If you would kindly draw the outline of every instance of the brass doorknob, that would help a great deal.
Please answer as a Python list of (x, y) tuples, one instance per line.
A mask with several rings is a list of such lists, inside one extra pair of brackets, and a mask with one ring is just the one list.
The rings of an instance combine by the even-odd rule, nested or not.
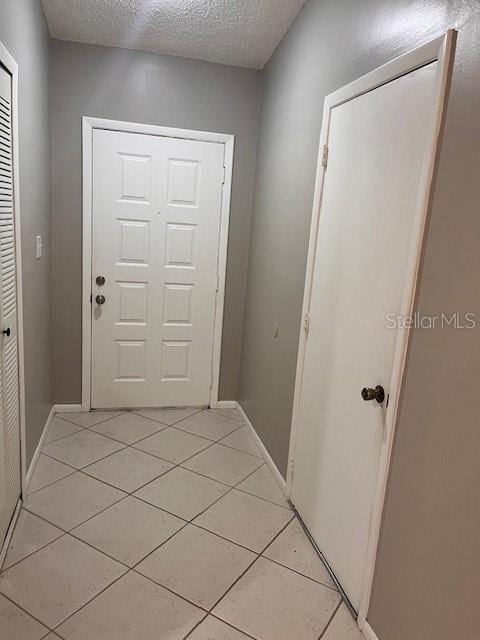
[(369, 401), (376, 400), (380, 404), (384, 403), (385, 397), (385, 392), (383, 386), (378, 385), (374, 388), (366, 388), (368, 387), (362, 389), (361, 395), (364, 401)]
[(95, 299), (97, 304), (102, 305), (105, 303), (106, 299), (104, 295), (97, 295)]

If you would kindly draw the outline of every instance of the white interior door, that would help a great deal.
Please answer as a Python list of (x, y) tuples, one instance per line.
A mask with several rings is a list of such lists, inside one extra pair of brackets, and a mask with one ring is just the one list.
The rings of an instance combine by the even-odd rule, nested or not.
[(91, 407), (147, 407), (208, 405), (212, 376), (212, 362), (222, 190), (224, 171), (224, 144), (94, 129), (93, 151), (92, 369)]
[(331, 112), (328, 141), (329, 153), (325, 175), (310, 302), (310, 328), (306, 346), (299, 408), (298, 431), (295, 443), (292, 500), (346, 592), (353, 606), (358, 609), (382, 442), (386, 438), (385, 425), (386, 402), (364, 401), (361, 396), (361, 388), (381, 386), (389, 393), (397, 331), (388, 327), (387, 314), (400, 312), (405, 291), (423, 163), (427, 148), (435, 104), (436, 62), (335, 107)]
[(17, 293), (16, 278), (13, 179), (11, 77), (0, 64), (0, 288), (0, 328), (3, 332), (0, 336), (0, 516), (0, 546), (4, 538), (21, 493), (20, 421), (19, 408), (19, 382), (17, 328)]

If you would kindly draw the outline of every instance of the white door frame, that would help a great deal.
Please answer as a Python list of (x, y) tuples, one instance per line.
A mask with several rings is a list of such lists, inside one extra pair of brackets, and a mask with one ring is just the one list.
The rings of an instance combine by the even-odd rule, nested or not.
[(224, 159), (225, 175), (222, 197), (217, 270), (218, 284), (216, 296), (212, 361), (212, 384), (210, 392), (210, 406), (217, 406), (218, 397), (225, 291), (229, 221), (233, 167), (234, 143), (235, 135), (182, 129), (90, 117), (82, 117), (83, 149), (83, 237), (82, 260), (83, 264), (82, 283), (82, 410), (86, 411), (91, 409), (91, 378), (92, 342), (91, 297), (92, 243), (93, 191), (93, 129), (144, 134), (165, 137), (208, 142), (220, 143), (225, 145)]
[[(308, 254), (302, 317), (307, 329), (311, 298), (325, 173), (323, 148), (328, 149), (329, 127), (332, 109), (427, 64), (438, 61), (436, 84), (435, 112), (422, 170), (417, 206), (414, 216), (413, 239), (407, 265), (407, 278), (400, 313), (407, 316), (413, 313), (426, 224), (432, 197), (432, 185), (442, 128), (456, 32), (450, 29), (446, 34), (412, 51), (393, 60), (325, 97)], [(358, 616), (358, 625), (362, 629), (365, 624), (370, 600), (389, 467), (410, 335), (408, 328), (397, 331), (391, 382), (389, 386), (390, 399), (385, 418), (385, 437), (382, 443), (365, 567)], [(308, 335), (303, 326), (300, 333), (287, 476), (287, 495), (291, 496), (294, 470), (295, 444), (299, 426), (300, 406), (304, 365)]]
[(18, 64), (3, 43), (0, 41), (0, 63), (5, 67), (12, 77), (12, 140), (14, 212), (16, 262), (17, 330), (18, 363), (19, 377), (19, 404), (20, 438), (21, 476), (22, 498), (26, 497), (27, 487), (26, 476), (27, 472), (26, 457), (26, 433), (25, 400), (24, 346), (22, 268), (21, 235), (20, 202), (19, 155), (18, 74)]

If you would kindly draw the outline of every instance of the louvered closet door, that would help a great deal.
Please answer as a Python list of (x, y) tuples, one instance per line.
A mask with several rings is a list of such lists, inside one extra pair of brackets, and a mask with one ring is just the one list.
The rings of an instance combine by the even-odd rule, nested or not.
[(11, 113), (11, 76), (0, 65), (0, 282), (1, 286), (0, 303), (1, 324), (0, 329), (5, 330), (10, 329), (9, 335), (0, 334), (0, 392), (1, 396), (0, 411), (0, 545), (4, 538), (21, 492), (20, 439), (18, 363), (17, 338), (17, 305), (13, 200), (12, 118)]

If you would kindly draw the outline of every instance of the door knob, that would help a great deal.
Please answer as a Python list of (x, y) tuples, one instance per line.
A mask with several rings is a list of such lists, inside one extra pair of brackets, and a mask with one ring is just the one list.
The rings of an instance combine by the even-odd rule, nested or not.
[(374, 388), (363, 388), (361, 394), (364, 401), (368, 401), (375, 400), (380, 404), (384, 403), (385, 397), (385, 392), (383, 386), (378, 385)]
[(10, 336), (11, 332), (11, 330), (9, 326), (8, 328), (3, 330), (2, 333), (8, 337)]
[(105, 277), (101, 275), (100, 275), (96, 277), (96, 282), (97, 286), (103, 286), (105, 283)]
[(106, 299), (104, 295), (97, 295), (95, 299), (97, 304), (102, 305), (105, 303)]

